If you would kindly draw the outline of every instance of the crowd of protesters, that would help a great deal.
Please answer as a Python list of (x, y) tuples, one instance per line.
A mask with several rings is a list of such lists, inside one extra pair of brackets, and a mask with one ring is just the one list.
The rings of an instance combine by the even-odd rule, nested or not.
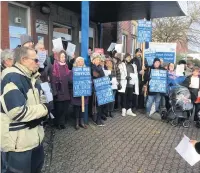
[[(173, 85), (180, 84), (187, 87), (191, 91), (192, 101), (196, 106), (194, 119), (198, 122), (198, 114), (200, 107), (196, 101), (200, 87), (200, 69), (192, 64), (182, 60), (178, 63), (185, 65), (185, 71), (182, 77), (176, 76), (175, 69), (175, 64), (171, 63), (167, 64), (158, 58), (154, 58), (153, 65), (149, 67), (147, 61), (142, 59), (142, 51), (140, 48), (136, 49), (134, 57), (127, 52), (123, 57), (121, 53), (114, 51), (109, 54), (105, 55), (93, 52), (91, 48), (88, 49), (88, 60), (86, 63), (84, 57), (69, 57), (65, 50), (59, 50), (53, 49), (53, 54), (44, 61), (43, 68), (39, 67), (39, 61), (36, 53), (45, 50), (43, 43), (37, 43), (35, 46), (32, 39), (29, 35), (21, 35), (21, 45), (12, 51), (7, 49), (1, 52), (1, 130), (2, 165), (7, 172), (11, 173), (16, 171), (29, 173), (32, 172), (40, 172), (44, 159), (44, 153), (42, 143), (44, 135), (43, 123), (51, 112), (55, 118), (54, 123), (55, 127), (60, 130), (65, 129), (66, 123), (66, 118), (69, 112), (69, 105), (73, 105), (73, 113), (75, 121), (75, 128), (77, 131), (81, 127), (87, 130), (87, 123), (84, 118), (85, 116), (81, 109), (81, 97), (73, 97), (73, 67), (84, 67), (89, 66), (91, 69), (92, 80), (106, 76), (105, 70), (110, 70), (109, 77), (111, 81), (115, 102), (99, 106), (97, 100), (94, 90), (91, 97), (84, 97), (84, 105), (87, 110), (89, 116), (97, 126), (103, 126), (108, 117), (114, 118), (114, 109), (120, 110), (122, 116), (131, 116), (135, 117), (139, 113), (144, 113), (149, 118), (153, 103), (155, 103), (155, 111), (158, 113), (163, 102), (167, 110), (171, 107), (167, 94), (155, 92), (150, 92), (149, 87), (151, 76), (150, 74), (152, 69), (162, 69), (167, 71), (168, 77), (167, 89)], [(53, 101), (47, 104), (45, 95), (41, 88), (40, 83), (48, 82), (50, 84), (53, 97)], [(193, 78), (198, 79), (199, 83), (191, 84)], [(194, 141), (194, 145), (199, 146), (198, 142)], [(117, 82), (112, 82), (115, 78)]]

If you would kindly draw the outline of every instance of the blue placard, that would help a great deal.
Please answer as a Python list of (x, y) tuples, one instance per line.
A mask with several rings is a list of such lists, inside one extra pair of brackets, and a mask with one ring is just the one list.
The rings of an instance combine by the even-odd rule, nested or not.
[(97, 78), (99, 79), (94, 79), (94, 85), (96, 93), (98, 105), (102, 105), (112, 102), (114, 102), (115, 98), (114, 100), (113, 90), (112, 90), (109, 77), (105, 76), (107, 77)]
[(156, 57), (160, 59), (163, 59), (164, 62), (169, 63), (175, 63), (176, 57), (175, 56), (175, 52), (156, 52)]
[(91, 75), (90, 68), (88, 67), (74, 67), (73, 70), (73, 96), (76, 97), (87, 96), (91, 96), (92, 92), (91, 79)]
[(137, 41), (141, 43), (144, 42), (151, 42), (152, 38), (152, 23), (151, 21), (139, 20), (138, 23), (138, 34)]
[(145, 59), (147, 60), (148, 66), (152, 66), (153, 64), (153, 62), (156, 56), (156, 53), (154, 52), (146, 52), (145, 50)]
[(152, 69), (151, 72), (151, 79), (149, 83), (150, 89), (149, 87), (150, 92), (166, 93), (167, 87), (167, 72), (166, 70), (162, 70)]

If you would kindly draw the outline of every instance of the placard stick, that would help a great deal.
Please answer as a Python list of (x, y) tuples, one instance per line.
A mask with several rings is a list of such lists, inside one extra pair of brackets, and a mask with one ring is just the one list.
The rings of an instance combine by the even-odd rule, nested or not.
[(82, 112), (85, 112), (85, 107), (84, 100), (84, 96), (81, 97), (82, 107)]
[[(145, 42), (143, 42), (142, 45), (142, 49), (143, 53), (142, 58), (142, 69), (144, 67), (145, 61), (144, 53), (145, 49)], [(142, 76), (142, 81), (144, 81), (144, 73)]]

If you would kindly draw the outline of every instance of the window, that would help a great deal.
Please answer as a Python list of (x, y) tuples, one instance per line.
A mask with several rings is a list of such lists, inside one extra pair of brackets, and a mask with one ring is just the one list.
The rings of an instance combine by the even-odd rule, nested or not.
[(67, 41), (72, 41), (72, 28), (67, 26), (55, 23), (53, 25), (53, 39), (60, 38), (61, 36), (62, 40)]
[(136, 35), (136, 27), (133, 23), (131, 26), (131, 33), (132, 35)]
[[(94, 50), (94, 35), (95, 29), (90, 27), (89, 28), (89, 44), (88, 42), (89, 46), (89, 47), (93, 48), (91, 49)], [(79, 38), (80, 48), (80, 52), (79, 52), (81, 55), (81, 31), (79, 31)]]
[(131, 45), (130, 43), (131, 47), (131, 54), (134, 55), (135, 54), (136, 44), (136, 38), (132, 38), (131, 41)]
[(31, 32), (30, 29), (30, 8), (26, 6), (17, 3), (11, 2), (10, 1), (8, 5), (9, 17), (9, 27), (10, 45), (10, 49), (15, 49), (18, 45), (22, 44), (20, 42), (20, 35), (25, 34), (29, 34), (29, 36)]
[(125, 53), (127, 52), (127, 36), (123, 34), (122, 37), (122, 52)]

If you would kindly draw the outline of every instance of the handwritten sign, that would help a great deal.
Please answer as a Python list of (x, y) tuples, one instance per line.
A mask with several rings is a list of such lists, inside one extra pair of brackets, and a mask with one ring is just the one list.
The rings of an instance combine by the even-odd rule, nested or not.
[(67, 51), (66, 49), (67, 54), (71, 57), (73, 56), (76, 48), (76, 45), (69, 42), (68, 41)]
[(152, 66), (153, 64), (154, 58), (155, 60), (156, 55), (155, 51), (154, 51), (150, 49), (145, 49), (144, 54), (145, 59), (147, 60), (148, 66)]
[(94, 51), (95, 53), (104, 54), (104, 49), (100, 48), (95, 48)]
[(37, 55), (38, 57), (39, 62), (39, 66), (40, 68), (44, 68), (44, 63), (47, 57), (46, 51), (38, 51)]
[(92, 91), (91, 80), (91, 75), (90, 68), (88, 67), (74, 67), (73, 70), (73, 95), (74, 97), (87, 96), (91, 96)]
[(152, 69), (151, 72), (151, 79), (149, 84), (150, 86), (150, 92), (166, 93), (167, 87), (167, 71), (165, 70)]
[(138, 42), (142, 43), (143, 42), (151, 42), (152, 38), (152, 23), (151, 21), (139, 20), (138, 23)]
[(116, 43), (114, 43), (112, 42), (107, 50), (108, 51), (113, 51), (115, 47)]
[(115, 47), (115, 51), (116, 49), (117, 53), (122, 53), (122, 51), (123, 45), (121, 44), (116, 44)]
[(113, 91), (111, 87), (111, 83), (109, 77), (101, 77), (103, 78), (94, 79), (94, 85), (97, 97), (97, 99), (98, 105), (102, 105), (112, 102), (114, 102), (115, 99), (114, 98)]

